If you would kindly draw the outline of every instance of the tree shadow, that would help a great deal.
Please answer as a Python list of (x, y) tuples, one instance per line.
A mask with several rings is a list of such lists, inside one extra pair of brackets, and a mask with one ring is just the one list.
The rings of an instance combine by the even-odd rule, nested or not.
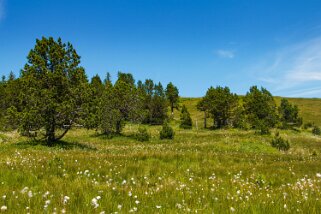
[(23, 149), (24, 148), (34, 147), (39, 146), (44, 146), (50, 148), (56, 148), (66, 150), (78, 149), (85, 150), (89, 150), (94, 151), (98, 149), (90, 145), (84, 144), (77, 142), (68, 142), (61, 140), (54, 142), (49, 145), (48, 144), (46, 141), (42, 141), (28, 140), (29, 141), (24, 141), (16, 143), (15, 146), (16, 146)]
[(90, 137), (97, 138), (104, 140), (110, 140), (119, 138), (123, 138), (131, 140), (137, 140), (136, 137), (135, 133), (125, 133), (127, 134), (123, 133), (117, 134), (116, 133), (110, 134), (97, 133), (90, 135)]

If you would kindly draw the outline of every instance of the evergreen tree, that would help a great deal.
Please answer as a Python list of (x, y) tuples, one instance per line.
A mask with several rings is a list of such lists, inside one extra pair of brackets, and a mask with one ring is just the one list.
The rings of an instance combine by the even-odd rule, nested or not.
[(20, 132), (28, 134), (32, 131), (39, 131), (44, 130), (44, 139), (50, 144), (62, 138), (73, 125), (81, 122), (81, 118), (83, 111), (83, 104), (86, 99), (85, 94), (87, 90), (87, 79), (83, 68), (79, 66), (80, 62), (80, 57), (70, 43), (64, 44), (60, 38), (56, 42), (52, 37), (46, 38), (44, 37), (40, 40), (36, 39), (36, 45), (29, 53), (27, 57), (28, 61), (21, 73), (21, 111), (19, 112)]
[(187, 109), (185, 105), (183, 105), (181, 110), (180, 121), (181, 119), (180, 127), (184, 129), (191, 129), (192, 127), (192, 120), (190, 114)]
[(207, 119), (209, 116), (209, 112), (208, 114), (209, 108), (208, 101), (206, 96), (204, 96), (197, 104), (197, 108), (199, 111), (203, 111), (204, 113), (204, 128), (207, 128)]
[(231, 124), (231, 120), (233, 116), (234, 111), (237, 106), (238, 102), (238, 98), (236, 94), (231, 93), (229, 88), (227, 87), (221, 87), (219, 86), (215, 88), (211, 87), (210, 87), (207, 92), (205, 96), (204, 101), (205, 102), (209, 112), (213, 118), (214, 120), (214, 127), (219, 128), (221, 128)]
[(276, 110), (276, 105), (272, 95), (269, 91), (262, 87), (260, 91), (257, 87), (258, 86), (252, 86), (249, 91), (244, 98), (244, 108), (250, 123), (251, 124), (253, 128), (260, 129), (261, 133), (266, 132), (267, 129), (275, 126), (278, 120)]
[(100, 105), (103, 93), (105, 89), (105, 88), (101, 79), (98, 74), (92, 78), (90, 83), (89, 86), (89, 94), (88, 103), (86, 103), (86, 110), (85, 127), (88, 128), (98, 128), (100, 119), (99, 117), (99, 113)]
[[(142, 108), (142, 100), (135, 85), (133, 81), (128, 81), (128, 77), (133, 80), (132, 75), (130, 74), (126, 74), (120, 73), (119, 77), (114, 86), (110, 84), (107, 86), (104, 94), (102, 100), (100, 118), (101, 118), (100, 127), (103, 133), (108, 134), (120, 134), (124, 125), (126, 121), (134, 122), (138, 122), (142, 120), (141, 112)], [(126, 77), (125, 79), (122, 77)]]
[(177, 110), (178, 106), (179, 96), (179, 92), (176, 86), (174, 86), (171, 82), (167, 85), (166, 89), (165, 94), (166, 92), (166, 97), (170, 104), (171, 111), (172, 115), (175, 107)]
[(287, 128), (293, 126), (301, 126), (302, 124), (302, 119), (303, 118), (299, 117), (299, 110), (297, 106), (296, 105), (292, 105), (287, 99), (283, 98), (281, 101), (281, 105), (280, 105), (278, 110), (279, 110), (280, 119), (282, 123), (283, 128)]
[(153, 124), (162, 124), (167, 118), (167, 106), (165, 93), (163, 87), (161, 83), (160, 82), (154, 86), (154, 93), (151, 100), (151, 110), (150, 108), (151, 119), (150, 123)]
[(165, 120), (161, 130), (160, 133), (160, 137), (161, 141), (163, 139), (173, 139), (175, 134), (174, 130), (173, 129), (168, 123), (166, 120)]
[(156, 125), (162, 124), (163, 122), (167, 117), (167, 106), (165, 93), (163, 87), (161, 83), (155, 84), (154, 84), (153, 80), (149, 79), (146, 79), (144, 84), (138, 85), (138, 89), (143, 100), (143, 110), (144, 118), (143, 122), (149, 124)]

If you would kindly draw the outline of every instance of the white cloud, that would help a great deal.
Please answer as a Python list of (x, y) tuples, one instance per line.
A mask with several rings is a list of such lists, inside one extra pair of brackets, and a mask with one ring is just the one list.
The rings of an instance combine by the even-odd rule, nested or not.
[(257, 79), (269, 85), (275, 93), (285, 96), (314, 96), (321, 97), (321, 88), (315, 88), (321, 84), (321, 37), (318, 37), (305, 42), (299, 43), (276, 51), (268, 56), (266, 56), (264, 60), (255, 67), (255, 74)]
[(229, 58), (231, 59), (235, 57), (234, 51), (228, 50), (217, 50), (216, 53), (219, 57), (225, 58)]
[(5, 0), (0, 0), (0, 21), (2, 21), (4, 19), (5, 15)]

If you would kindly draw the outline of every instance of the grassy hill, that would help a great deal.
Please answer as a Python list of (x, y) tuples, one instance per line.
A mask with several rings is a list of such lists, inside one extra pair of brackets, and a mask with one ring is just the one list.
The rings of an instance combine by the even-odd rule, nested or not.
[[(291, 130), (280, 130), (280, 136), (289, 141), (291, 145), (289, 152), (282, 152), (270, 146), (273, 135), (257, 135), (252, 130), (246, 131), (233, 129), (227, 130), (213, 130), (197, 129), (187, 130), (179, 129), (179, 112), (175, 111), (174, 120), (171, 124), (175, 130), (175, 138), (171, 140), (159, 140), (160, 126), (145, 126), (151, 135), (150, 142), (138, 142), (134, 137), (139, 125), (127, 124), (122, 135), (109, 138), (94, 130), (72, 129), (63, 140), (50, 147), (38, 142), (19, 136), (17, 132), (0, 133), (0, 208), (7, 213), (125, 213), (131, 212), (144, 213), (314, 213), (321, 213), (321, 137), (312, 135), (310, 130), (295, 131)], [(305, 120), (321, 125), (319, 119), (321, 104), (320, 99), (289, 99), (301, 108), (301, 114)], [(183, 98), (182, 102), (190, 111), (194, 120), (202, 127), (203, 114), (196, 109), (197, 98)]]
[[(290, 102), (298, 106), (300, 110), (300, 115), (303, 119), (304, 124), (305, 123), (309, 122), (314, 123), (319, 126), (321, 126), (321, 99), (319, 98), (287, 98)], [(198, 111), (196, 107), (196, 106), (198, 102), (201, 98), (181, 98), (181, 104), (185, 104), (190, 112), (192, 118), (194, 122), (197, 120), (202, 127), (203, 117), (203, 113)], [(279, 105), (281, 101), (281, 97), (275, 97), (276, 104)], [(176, 112), (175, 117), (175, 118), (179, 119), (179, 113)]]

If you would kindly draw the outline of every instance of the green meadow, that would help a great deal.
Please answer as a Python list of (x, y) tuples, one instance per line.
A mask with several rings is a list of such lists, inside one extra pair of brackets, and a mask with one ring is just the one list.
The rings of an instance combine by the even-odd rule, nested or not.
[[(220, 130), (203, 129), (203, 113), (196, 110), (197, 98), (182, 98), (180, 103), (186, 105), (192, 117), (194, 126), (192, 130), (179, 129), (179, 112), (175, 111), (171, 124), (175, 131), (174, 140), (159, 140), (159, 132), (162, 126), (146, 126), (151, 136), (150, 142), (139, 142), (133, 137), (141, 125), (127, 124), (121, 136), (109, 138), (93, 130), (78, 128), (73, 129), (60, 141), (51, 147), (42, 142), (35, 142), (21, 136), (16, 132), (0, 133), (0, 212), (13, 213), (179, 213), (321, 213), (321, 138), (312, 134), (310, 129), (288, 130), (272, 130), (272, 135), (260, 135), (251, 130), (224, 129)], [(321, 126), (321, 99), (300, 99), (290, 98), (289, 101), (297, 105), (305, 123), (310, 122)], [(286, 152), (279, 151), (270, 145), (273, 135), (277, 132), (290, 142), (291, 148)], [(278, 104), (281, 98), (276, 98)]]

